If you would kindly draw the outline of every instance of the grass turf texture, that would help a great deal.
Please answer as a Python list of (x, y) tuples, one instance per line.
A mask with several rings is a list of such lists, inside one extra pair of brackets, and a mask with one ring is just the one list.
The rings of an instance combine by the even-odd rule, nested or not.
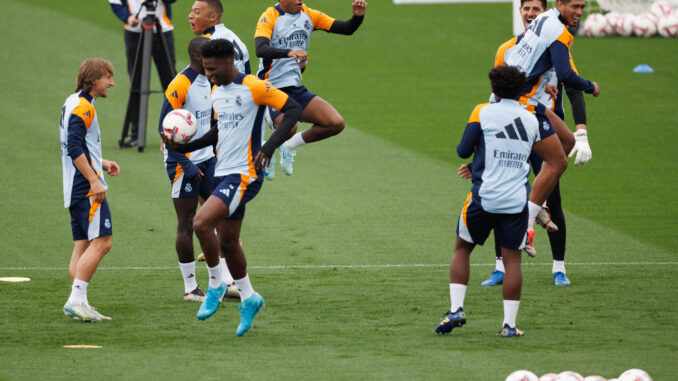
[[(471, 108), (489, 95), (486, 76), (495, 48), (510, 36), (509, 5), (395, 6), (386, 1), (370, 3), (366, 22), (354, 38), (314, 33), (305, 85), (335, 105), (351, 126), (336, 139), (300, 148), (293, 178), (279, 176), (249, 205), (243, 235), (254, 286), (268, 302), (247, 337), (235, 339), (238, 315), (230, 303), (205, 323), (195, 320), (196, 304), (184, 303), (174, 248), (175, 219), (154, 131), (161, 99), (151, 96), (147, 153), (116, 149), (128, 90), (121, 28), (105, 2), (0, 1), (5, 53), (0, 58), (3, 112), (0, 123), (6, 146), (2, 152), (4, 180), (0, 186), (1, 270), (3, 276), (30, 276), (32, 283), (0, 284), (1, 379), (64, 378), (102, 373), (117, 378), (209, 378), (236, 373), (242, 378), (417, 378), (502, 379), (514, 369), (530, 369), (536, 373), (569, 370), (612, 377), (631, 367), (641, 367), (658, 379), (671, 379), (675, 373), (677, 295), (672, 285), (676, 278), (676, 169), (674, 136), (678, 125), (673, 107), (676, 40), (577, 39), (573, 53), (581, 74), (600, 83), (604, 93), (597, 99), (587, 97), (594, 160), (582, 168), (569, 168), (562, 185), (569, 226), (568, 268), (573, 287), (551, 287), (549, 250), (545, 234), (538, 232), (539, 257), (524, 267), (523, 304), (517, 321), (529, 336), (509, 341), (496, 338), (502, 316), (500, 289), (477, 286), (492, 270), (491, 242), (474, 254), (471, 282), (466, 303), (470, 323), (447, 337), (435, 337), (433, 329), (448, 306), (447, 271), (457, 213), (470, 184), (454, 178), (459, 162), (453, 152)], [(110, 58), (118, 71), (109, 98), (97, 101), (105, 157), (121, 164), (120, 178), (107, 177), (115, 233), (112, 252), (104, 259), (89, 291), (91, 302), (115, 320), (97, 325), (80, 324), (59, 315), (69, 291), (66, 267), (72, 247), (67, 211), (61, 208), (61, 180), (57, 129), (60, 106), (73, 88), (78, 65), (90, 55)], [(256, 18), (269, 2), (255, 1), (228, 4), (226, 20), (253, 51), (251, 36)], [(175, 7), (178, 69), (187, 63), (183, 48), (192, 36), (183, 19), (192, 2), (180, 1)], [(309, 4), (341, 19), (349, 17), (349, 3), (318, 1)], [(657, 71), (651, 75), (631, 74), (632, 67), (646, 62)], [(104, 345), (98, 350), (62, 349), (67, 343)], [(412, 267), (346, 268), (342, 265), (391, 265)], [(28, 34), (21, 20), (40, 20)], [(198, 265), (198, 280), (206, 286), (206, 272)], [(113, 270), (130, 266), (159, 268), (150, 270)], [(333, 267), (267, 268), (272, 265)], [(610, 263), (648, 262), (644, 265), (615, 265)]]

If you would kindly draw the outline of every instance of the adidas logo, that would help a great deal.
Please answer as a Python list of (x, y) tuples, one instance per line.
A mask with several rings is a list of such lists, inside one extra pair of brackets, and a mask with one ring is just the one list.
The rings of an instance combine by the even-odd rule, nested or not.
[(194, 278), (195, 277), (194, 274), (189, 274), (191, 275), (187, 276), (187, 280), (189, 278)]
[(90, 115), (90, 110), (87, 111), (83, 114), (88, 117), (90, 117), (91, 113)]
[(178, 98), (178, 94), (176, 90), (173, 92), (172, 92), (170, 96), (176, 98)]
[(506, 133), (502, 132), (497, 133), (495, 136), (500, 139), (507, 139), (508, 134), (508, 139), (515, 140), (521, 140), (527, 142), (528, 140), (528, 136), (524, 126), (520, 118), (514, 119), (515, 129), (513, 124), (505, 125), (504, 129)]

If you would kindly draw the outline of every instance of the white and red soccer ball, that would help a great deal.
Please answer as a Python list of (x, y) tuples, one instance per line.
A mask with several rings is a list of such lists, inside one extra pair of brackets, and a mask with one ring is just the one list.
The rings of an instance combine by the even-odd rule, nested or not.
[(588, 15), (584, 21), (584, 31), (587, 36), (592, 37), (601, 37), (613, 34), (614, 30), (613, 26), (608, 23), (606, 16), (599, 13), (594, 13)]
[(607, 381), (604, 377), (596, 375), (591, 375), (584, 378), (584, 381)]
[(640, 369), (629, 369), (620, 375), (618, 381), (652, 381), (652, 379), (648, 373)]
[(548, 373), (543, 375), (539, 378), (539, 381), (558, 381), (558, 374), (552, 373)]
[(191, 140), (197, 131), (198, 123), (197, 119), (190, 111), (183, 109), (175, 109), (167, 114), (163, 120), (162, 125), (162, 132), (169, 140), (179, 144), (184, 144)]
[(657, 31), (661, 36), (666, 37), (674, 37), (678, 36), (678, 13), (672, 13), (672, 14), (660, 18), (657, 24)]
[(649, 37), (655, 35), (657, 31), (657, 27), (654, 15), (648, 12), (638, 15), (633, 18), (633, 34), (639, 37)]
[(672, 6), (668, 1), (660, 0), (653, 3), (650, 8), (650, 12), (655, 15), (659, 19), (671, 15), (673, 12)]

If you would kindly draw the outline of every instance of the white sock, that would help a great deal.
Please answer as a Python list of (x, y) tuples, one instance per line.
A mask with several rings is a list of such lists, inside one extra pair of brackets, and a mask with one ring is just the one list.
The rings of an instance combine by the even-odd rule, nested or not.
[(512, 328), (516, 328), (516, 319), (519, 307), (520, 301), (518, 300), (503, 300), (504, 310), (504, 318), (503, 325), (508, 324)]
[(291, 138), (287, 140), (284, 144), (287, 147), (291, 149), (295, 149), (298, 147), (306, 144), (301, 135), (303, 133), (299, 132), (298, 132)]
[(499, 258), (496, 258), (496, 267), (495, 265), (496, 270), (500, 271), (504, 273), (505, 273), (505, 269), (504, 265), (503, 260), (500, 256)]
[(181, 271), (184, 282), (185, 289), (184, 293), (189, 293), (198, 287), (196, 280), (195, 271), (195, 261), (187, 263), (183, 263), (179, 262), (180, 271)]
[(225, 258), (220, 258), (220, 264), (222, 271), (222, 277), (225, 283), (228, 285), (233, 284), (234, 280), (227, 266)]
[(208, 271), (209, 277), (209, 287), (215, 289), (220, 287), (223, 280), (222, 279), (222, 274), (221, 267), (222, 266), (218, 265), (214, 267), (210, 267), (206, 265)]
[(566, 273), (564, 261), (560, 261), (554, 260), (553, 262), (552, 273), (560, 272), (565, 273)]
[(528, 201), (528, 208), (529, 214), (528, 225), (528, 229), (532, 229), (533, 227), (534, 222), (538, 213), (541, 209), (541, 206), (540, 206), (536, 204), (531, 201)]
[(451, 308), (450, 311), (454, 313), (460, 308), (463, 308), (465, 294), (467, 286), (462, 284), (450, 283), (449, 287), (450, 287)]
[(87, 290), (88, 282), (83, 281), (78, 279), (74, 279), (72, 286), (72, 290), (68, 300), (68, 303), (73, 305), (84, 304), (88, 305), (87, 294)]
[(250, 282), (248, 274), (247, 276), (246, 274), (244, 278), (235, 280), (235, 283), (238, 288), (240, 293), (241, 301), (243, 301), (253, 295), (254, 291)]

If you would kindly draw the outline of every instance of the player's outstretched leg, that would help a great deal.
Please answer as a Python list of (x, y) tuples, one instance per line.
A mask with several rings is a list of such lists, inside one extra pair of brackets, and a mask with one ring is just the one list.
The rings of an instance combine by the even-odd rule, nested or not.
[[(292, 163), (296, 154), (296, 148), (302, 145), (326, 139), (340, 133), (345, 128), (345, 122), (343, 118), (334, 107), (319, 96), (314, 96), (304, 109), (301, 120), (302, 122), (313, 123), (312, 127), (302, 132), (296, 134), (280, 146), (281, 158), (280, 164), (283, 171), (286, 175), (291, 175), (293, 171)], [(276, 122), (282, 121), (282, 116), (279, 116)]]

